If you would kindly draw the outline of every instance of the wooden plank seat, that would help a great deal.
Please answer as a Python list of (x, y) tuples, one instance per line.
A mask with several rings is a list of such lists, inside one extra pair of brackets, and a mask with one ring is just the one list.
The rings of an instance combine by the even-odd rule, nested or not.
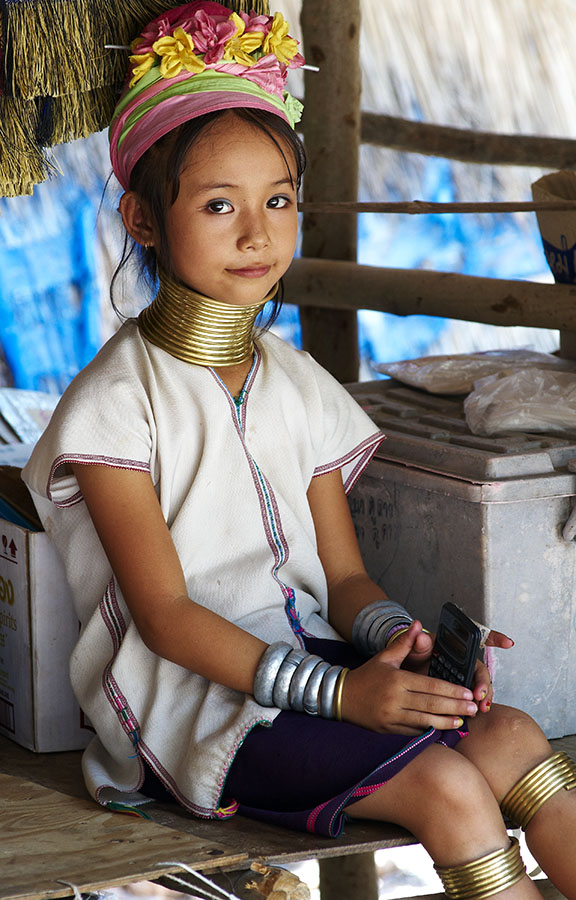
[[(278, 828), (237, 816), (225, 821), (205, 821), (196, 819), (176, 805), (155, 803), (145, 807), (152, 821), (104, 811), (87, 796), (80, 771), (80, 753), (34, 754), (0, 737), (0, 900), (47, 900), (72, 896), (74, 884), (82, 893), (134, 882), (157, 879), (165, 873), (178, 871), (179, 861), (209, 877), (211, 872), (247, 869), (252, 862), (287, 864), (307, 859), (330, 860), (416, 843), (415, 838), (404, 829), (384, 823), (350, 822), (343, 836), (335, 840)], [(576, 759), (576, 736), (554, 741), (555, 749), (564, 749)], [(559, 893), (545, 887), (547, 897), (559, 898)], [(342, 884), (342, 898), (351, 896)]]

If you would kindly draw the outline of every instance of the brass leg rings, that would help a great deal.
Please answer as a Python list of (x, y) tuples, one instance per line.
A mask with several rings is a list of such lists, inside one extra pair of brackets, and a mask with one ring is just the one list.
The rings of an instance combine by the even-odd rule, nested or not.
[(449, 867), (434, 867), (442, 881), (447, 900), (484, 900), (518, 883), (525, 875), (526, 870), (521, 857), (517, 838), (511, 838), (507, 848), (496, 851), (470, 863)]
[(514, 785), (501, 802), (501, 808), (503, 815), (516, 826), (525, 830), (533, 817), (543, 804), (551, 797), (562, 789), (571, 790), (576, 788), (576, 765), (566, 753), (561, 751), (556, 753), (530, 771)]
[[(443, 883), (447, 900), (484, 900), (521, 881), (526, 872), (521, 858), (517, 839), (511, 838), (508, 848), (497, 851), (470, 863), (449, 867), (434, 867)], [(557, 752), (529, 772), (510, 790), (501, 803), (501, 811), (515, 826), (525, 829), (535, 814), (548, 799), (562, 789), (571, 790), (576, 788), (576, 764), (565, 752)]]

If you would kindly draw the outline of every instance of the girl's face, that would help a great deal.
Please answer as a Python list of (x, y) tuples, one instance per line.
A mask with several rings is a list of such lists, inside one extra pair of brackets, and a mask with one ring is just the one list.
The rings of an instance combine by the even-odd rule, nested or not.
[(230, 113), (220, 119), (191, 147), (181, 172), (179, 194), (174, 204), (167, 209), (166, 230), (174, 274), (185, 284), (208, 297), (235, 305), (251, 305), (263, 299), (288, 268), (295, 250), (297, 235), (296, 167), (290, 146), (278, 138), (286, 159), (269, 137), (257, 128)]

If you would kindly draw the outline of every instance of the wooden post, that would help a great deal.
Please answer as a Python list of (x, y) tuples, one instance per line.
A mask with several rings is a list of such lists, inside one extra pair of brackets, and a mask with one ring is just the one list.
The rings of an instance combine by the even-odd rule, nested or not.
[(377, 874), (374, 859), (374, 853), (361, 853), (342, 857), (330, 857), (319, 860), (320, 878), (320, 892), (321, 900), (368, 900), (378, 900)]
[[(320, 67), (320, 72), (305, 72), (305, 99), (307, 110), (306, 145), (308, 156), (308, 168), (304, 181), (304, 198), (311, 201), (332, 200), (357, 200), (359, 159), (361, 74), (359, 54), (360, 18), (360, 0), (336, 3), (332, 0), (303, 0), (301, 19), (305, 54), (308, 63)], [(357, 381), (359, 365), (357, 317), (356, 311), (308, 308), (300, 312), (304, 347), (340, 381)], [(357, 257), (357, 235), (356, 214), (343, 216), (304, 215), (303, 256), (355, 261)]]
[(560, 343), (559, 356), (567, 359), (576, 360), (576, 332), (572, 331), (560, 330)]

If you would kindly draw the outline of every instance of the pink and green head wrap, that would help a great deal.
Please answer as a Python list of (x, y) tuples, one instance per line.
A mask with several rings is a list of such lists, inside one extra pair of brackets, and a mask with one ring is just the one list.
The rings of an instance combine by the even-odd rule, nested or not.
[(188, 120), (214, 111), (241, 107), (266, 110), (280, 116), (293, 127), (300, 118), (302, 105), (285, 90), (288, 69), (302, 66), (304, 62), (280, 12), (272, 16), (232, 12), (225, 5), (209, 0), (196, 0), (166, 12), (151, 22), (131, 46), (129, 82), (116, 108), (110, 127), (110, 151), (113, 169), (122, 187), (127, 190), (132, 170), (144, 153), (160, 138)]

